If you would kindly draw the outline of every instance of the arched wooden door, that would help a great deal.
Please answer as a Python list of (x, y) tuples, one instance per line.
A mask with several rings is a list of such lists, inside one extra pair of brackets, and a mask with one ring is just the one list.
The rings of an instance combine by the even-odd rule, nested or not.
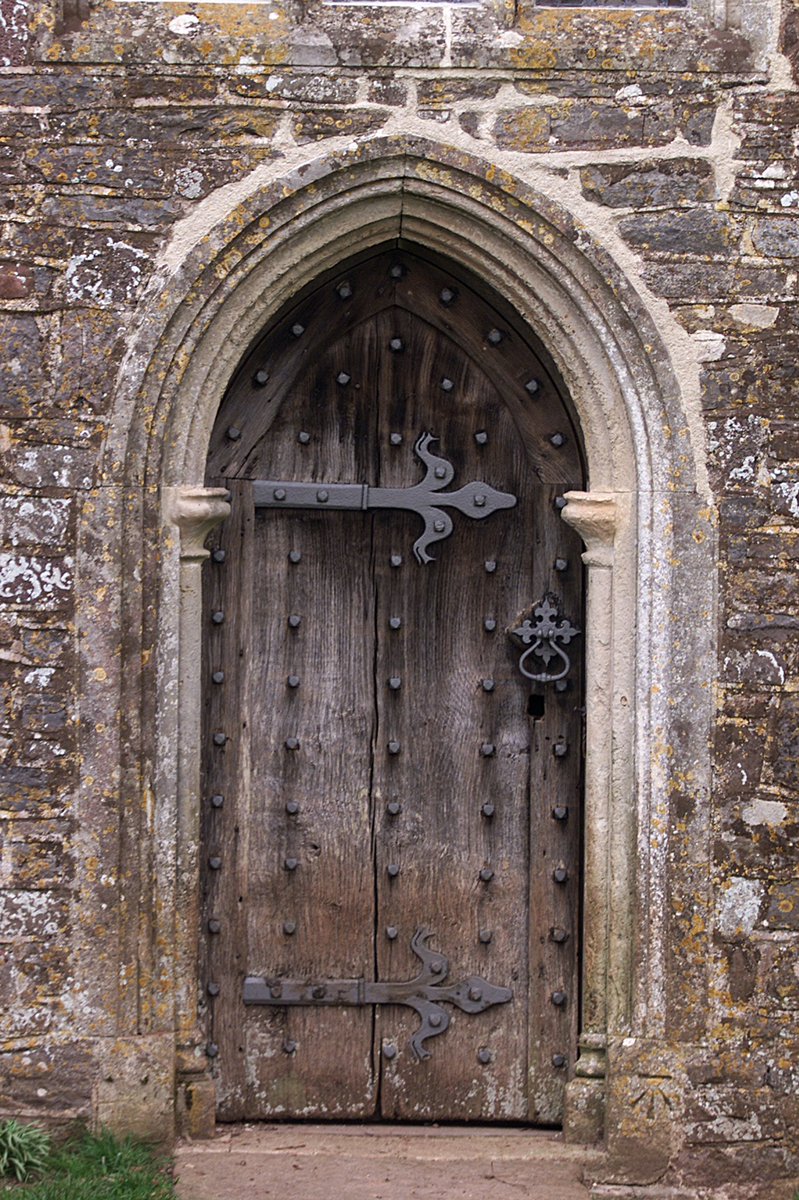
[[(232, 382), (213, 434), (207, 479), (231, 490), (233, 513), (215, 535), (206, 581), (202, 994), (221, 1119), (303, 1117), (559, 1121), (562, 1091), (575, 1053), (578, 991), (581, 740), (581, 565), (579, 541), (559, 518), (559, 496), (583, 483), (579, 440), (556, 380), (517, 319), (465, 276), (409, 247), (394, 247), (352, 263), (305, 295), (264, 332)], [(460, 508), (445, 498), (462, 490)]]

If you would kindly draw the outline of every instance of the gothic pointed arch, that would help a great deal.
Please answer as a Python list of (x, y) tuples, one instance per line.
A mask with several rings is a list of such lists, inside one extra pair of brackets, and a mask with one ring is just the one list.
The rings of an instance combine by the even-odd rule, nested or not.
[[(154, 965), (139, 973), (138, 1009), (152, 1007), (158, 988), (172, 996), (180, 1080), (201, 1088), (204, 1069), (197, 1025), (198, 717), (196, 659), (200, 619), (198, 530), (222, 497), (201, 495), (209, 441), (217, 410), (234, 371), (259, 329), (311, 280), (362, 249), (406, 240), (457, 262), (503, 297), (549, 354), (570, 395), (585, 447), (587, 490), (570, 496), (563, 515), (583, 536), (588, 577), (585, 943), (582, 1038), (574, 1090), (599, 1098), (608, 1048), (631, 1032), (656, 1035), (667, 1003), (684, 1003), (686, 997), (661, 995), (667, 913), (681, 911), (680, 880), (667, 884), (668, 827), (663, 817), (675, 795), (685, 791), (699, 857), (709, 834), (701, 819), (701, 799), (708, 793), (709, 661), (711, 642), (713, 529), (697, 436), (696, 400), (676, 383), (667, 342), (639, 283), (627, 278), (609, 250), (558, 203), (490, 165), (439, 145), (406, 138), (373, 139), (346, 156), (321, 157), (282, 176), (277, 167), (261, 168), (246, 181), (209, 199), (174, 233), (145, 307), (141, 330), (120, 377), (105, 469), (107, 502), (121, 506), (125, 520), (128, 636), (121, 708), (127, 715), (127, 778), (153, 790), (152, 852), (145, 856), (152, 891), (160, 897), (147, 940)], [(162, 601), (157, 619), (148, 610), (147, 597), (157, 594)], [(692, 763), (690, 780), (674, 771), (677, 762)], [(187, 531), (182, 558), (178, 530)]]

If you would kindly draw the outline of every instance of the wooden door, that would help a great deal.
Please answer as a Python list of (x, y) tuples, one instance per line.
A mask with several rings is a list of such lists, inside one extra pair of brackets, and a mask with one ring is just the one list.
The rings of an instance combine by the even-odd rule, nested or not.
[[(202, 997), (221, 1119), (300, 1117), (559, 1121), (564, 1083), (575, 1054), (578, 1010), (579, 856), (582, 712), (579, 634), (552, 658), (527, 654), (529, 674), (563, 674), (557, 682), (531, 682), (518, 667), (525, 646), (510, 634), (526, 620), (539, 629), (543, 602), (574, 627), (582, 628), (580, 544), (559, 518), (559, 496), (583, 482), (578, 438), (556, 379), (517, 318), (467, 276), (404, 246), (356, 261), (309, 292), (263, 334), (232, 381), (213, 434), (208, 479), (232, 492), (232, 515), (214, 536), (205, 599)], [(473, 512), (450, 511), (453, 532), (416, 556), (423, 518), (397, 504), (373, 510), (331, 508), (337, 483), (410, 490), (426, 476), (425, 454), (437, 456), (443, 495), (478, 480), (486, 489)], [(369, 999), (368, 986), (401, 983), (432, 969), (442, 990), (470, 979), (462, 1008), (449, 999), (429, 1008)], [(314, 483), (309, 507), (261, 507), (265, 480), (273, 498), (283, 483)], [(489, 489), (516, 497), (516, 504), (478, 520)]]

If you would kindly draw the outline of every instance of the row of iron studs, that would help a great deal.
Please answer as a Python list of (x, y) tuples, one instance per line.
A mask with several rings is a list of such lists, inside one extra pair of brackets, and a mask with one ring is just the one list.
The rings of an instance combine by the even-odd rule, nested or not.
[[(446, 285), (439, 293), (439, 300), (444, 307), (449, 307), (458, 300), (458, 288)], [(506, 339), (507, 333), (493, 326), (485, 335), (486, 342), (496, 348)], [(263, 388), (270, 379), (270, 372), (262, 366), (253, 375), (252, 384), (255, 389)], [(351, 285), (347, 280), (336, 286), (335, 291), (341, 301), (350, 300), (354, 293)], [(537, 396), (542, 386), (538, 378), (532, 377), (523, 385), (530, 396)], [(400, 263), (394, 263), (389, 270), (389, 275), (396, 280), (406, 275), (406, 268)], [(395, 336), (389, 340), (389, 349), (394, 353), (402, 352), (405, 348), (401, 338)], [(557, 430), (549, 438), (552, 445), (559, 448), (565, 445), (566, 436)], [(291, 333), (297, 340), (305, 334), (306, 328), (302, 323), (295, 321), (291, 327)], [(335, 381), (344, 388), (351, 382), (352, 377), (347, 371), (340, 371)], [(242, 437), (242, 431), (236, 427), (228, 427), (227, 434), (228, 440), (237, 441)], [(439, 385), (442, 391), (449, 392), (456, 386), (450, 378), (442, 377)], [(474, 435), (478, 445), (486, 445), (488, 438), (487, 432), (481, 431)], [(392, 434), (390, 440), (392, 445), (400, 445), (403, 439), (401, 434)], [(311, 436), (305, 431), (297, 435), (300, 442), (307, 445)]]
[[(212, 914), (206, 920), (206, 929), (210, 935), (215, 936), (221, 934), (222, 926), (220, 918)], [(205, 1047), (206, 1056), (210, 1059), (215, 1059), (219, 1053), (219, 1046), (213, 1039), (213, 1023), (210, 1031), (211, 1035)], [(207, 980), (205, 989), (206, 995), (212, 1000), (221, 994), (221, 985), (213, 980)], [(209, 798), (210, 808), (216, 811), (224, 806), (224, 794), (214, 791)], [(226, 562), (226, 551), (218, 546), (211, 553), (212, 562), (218, 566)], [(216, 872), (222, 869), (222, 860), (220, 856), (212, 854), (207, 859), (209, 870)], [(218, 628), (224, 623), (225, 615), (220, 609), (211, 613), (211, 623)], [(215, 746), (222, 747), (227, 743), (227, 737), (222, 731), (216, 731), (213, 735), (212, 739)], [(221, 685), (225, 678), (223, 670), (212, 670), (211, 678), (214, 685)], [(213, 1022), (213, 1008), (211, 1008), (211, 1018)]]

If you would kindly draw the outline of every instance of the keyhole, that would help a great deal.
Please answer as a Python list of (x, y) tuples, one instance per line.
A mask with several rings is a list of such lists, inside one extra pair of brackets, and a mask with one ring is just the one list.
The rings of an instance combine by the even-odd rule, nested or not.
[(543, 718), (545, 710), (545, 699), (543, 695), (539, 694), (531, 694), (528, 700), (527, 711), (529, 716), (536, 720)]

